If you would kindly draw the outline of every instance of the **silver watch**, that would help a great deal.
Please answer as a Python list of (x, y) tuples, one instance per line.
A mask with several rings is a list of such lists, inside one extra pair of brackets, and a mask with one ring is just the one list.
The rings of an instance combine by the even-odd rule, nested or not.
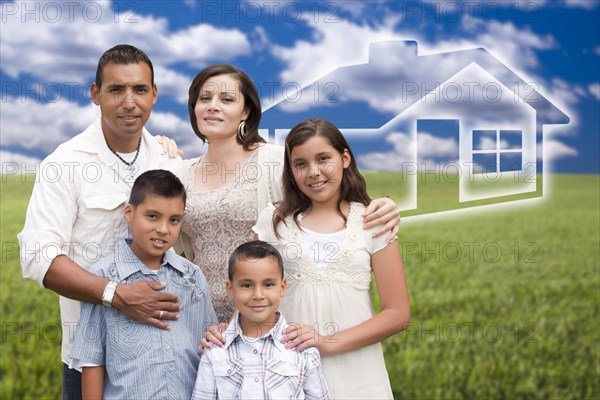
[(112, 305), (113, 298), (116, 291), (117, 283), (115, 282), (109, 281), (109, 282), (105, 287), (102, 297), (102, 303), (106, 306), (111, 307)]

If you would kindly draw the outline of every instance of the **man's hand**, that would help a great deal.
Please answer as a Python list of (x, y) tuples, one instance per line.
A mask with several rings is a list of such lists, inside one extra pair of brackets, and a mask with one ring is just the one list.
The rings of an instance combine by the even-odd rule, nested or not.
[(127, 285), (119, 284), (116, 289), (115, 295), (113, 299), (113, 306), (123, 312), (127, 317), (138, 322), (146, 323), (161, 329), (170, 329), (170, 326), (162, 320), (177, 320), (179, 316), (180, 305), (178, 303), (180, 299), (179, 296), (159, 291), (165, 287), (164, 283), (152, 281), (137, 281)]

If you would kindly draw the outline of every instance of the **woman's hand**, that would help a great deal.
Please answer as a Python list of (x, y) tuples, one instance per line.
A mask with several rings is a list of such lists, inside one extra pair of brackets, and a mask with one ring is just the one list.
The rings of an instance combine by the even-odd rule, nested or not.
[(227, 323), (220, 323), (222, 324), (210, 326), (206, 332), (201, 340), (201, 344), (199, 350), (202, 355), (206, 349), (211, 349), (213, 345), (221, 347), (225, 344), (225, 339), (222, 333), (227, 329)]
[(305, 324), (290, 324), (284, 331), (284, 337), (281, 341), (287, 349), (292, 349), (296, 351), (300, 351), (310, 347), (315, 347), (321, 351), (320, 344), (324, 343), (323, 337), (313, 328)]
[(394, 201), (387, 197), (384, 197), (373, 200), (363, 213), (364, 229), (376, 228), (375, 227), (379, 228), (373, 235), (373, 237), (379, 237), (385, 233), (389, 233), (387, 237), (387, 242), (391, 242), (396, 236), (399, 230), (400, 222), (400, 213), (398, 207)]
[(163, 153), (167, 153), (170, 158), (176, 158), (178, 155), (182, 157), (184, 153), (183, 150), (179, 149), (175, 141), (165, 136), (155, 136), (156, 142), (162, 145)]

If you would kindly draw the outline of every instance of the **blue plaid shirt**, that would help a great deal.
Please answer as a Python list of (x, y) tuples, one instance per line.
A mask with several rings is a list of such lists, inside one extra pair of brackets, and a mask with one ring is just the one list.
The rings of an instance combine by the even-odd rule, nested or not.
[(225, 332), (226, 343), (223, 348), (215, 347), (206, 351), (201, 361), (192, 399), (196, 400), (207, 399), (330, 399), (330, 397), (321, 366), (319, 351), (312, 347), (299, 352), (285, 348), (280, 341), (283, 337), (282, 331), (288, 326), (279, 312), (279, 319), (275, 326), (266, 334), (259, 338), (248, 337), (243, 335), (238, 321), (239, 317), (234, 318)]
[(104, 398), (135, 399), (187, 399), (191, 398), (200, 358), (198, 348), (203, 334), (210, 325), (216, 324), (217, 320), (212, 304), (206, 281), (199, 267), (170, 251), (165, 254), (162, 265), (155, 271), (148, 268), (139, 260), (124, 240), (116, 246), (115, 254), (100, 260), (90, 271), (122, 285), (141, 280), (149, 280), (166, 282), (165, 292), (179, 295), (182, 308), (179, 320), (167, 322), (171, 325), (171, 330), (162, 330), (147, 324), (142, 324), (129, 319), (117, 309), (97, 304), (82, 303), (81, 314), (71, 358), (83, 362), (105, 366)]

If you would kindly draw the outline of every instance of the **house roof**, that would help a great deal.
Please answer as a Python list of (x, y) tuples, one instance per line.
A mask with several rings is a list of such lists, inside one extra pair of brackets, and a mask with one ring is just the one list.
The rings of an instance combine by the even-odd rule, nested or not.
[(570, 118), (539, 93), (536, 83), (525, 81), (492, 54), (484, 48), (479, 48), (418, 56), (416, 41), (386, 41), (372, 43), (369, 47), (369, 59), (367, 63), (340, 67), (327, 74), (303, 88), (298, 97), (306, 99), (313, 99), (318, 90), (320, 98), (313, 100), (312, 104), (295, 102), (297, 98), (284, 100), (263, 112), (261, 127), (268, 128), (288, 128), (301, 120), (312, 117), (326, 118), (340, 128), (378, 128), (403, 112), (439, 85), (471, 64), (476, 63), (513, 92), (524, 102), (536, 110), (538, 122), (544, 124), (567, 124)]

